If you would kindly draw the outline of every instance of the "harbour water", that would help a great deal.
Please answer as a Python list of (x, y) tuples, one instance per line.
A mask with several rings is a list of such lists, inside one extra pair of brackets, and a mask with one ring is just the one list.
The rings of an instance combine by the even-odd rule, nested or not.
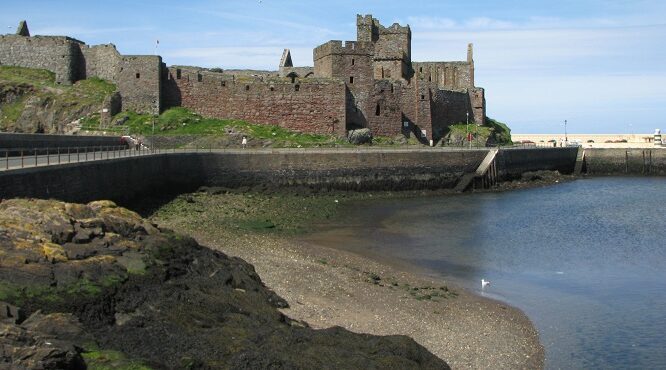
[[(308, 241), (378, 257), (403, 261), (488, 297), (504, 301), (523, 310), (535, 324), (546, 351), (546, 369), (666, 368), (666, 188), (666, 178), (592, 178), (547, 187), (499, 193), (468, 194), (452, 196), (366, 201), (346, 205), (340, 221), (326, 225), (308, 237)], [(481, 290), (481, 278), (492, 281), (490, 285)]]

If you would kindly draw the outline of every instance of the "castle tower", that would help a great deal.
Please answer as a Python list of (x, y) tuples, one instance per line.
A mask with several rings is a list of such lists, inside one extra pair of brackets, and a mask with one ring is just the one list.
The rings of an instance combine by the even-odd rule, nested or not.
[(376, 42), (378, 38), (378, 29), (376, 25), (375, 20), (371, 15), (367, 15), (363, 16), (359, 14), (357, 17), (357, 42)]
[(30, 35), (29, 28), (28, 30), (27, 22), (24, 20), (22, 20), (19, 24), (16, 33), (16, 35), (29, 37)]

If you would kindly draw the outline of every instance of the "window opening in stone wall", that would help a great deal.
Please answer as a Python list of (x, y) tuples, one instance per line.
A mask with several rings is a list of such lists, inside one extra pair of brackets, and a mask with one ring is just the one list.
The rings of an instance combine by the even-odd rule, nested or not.
[(139, 79), (140, 77), (140, 73), (136, 73), (136, 78)]
[(198, 82), (202, 82), (202, 76), (201, 74), (197, 74), (197, 80)]
[(221, 81), (221, 86), (224, 87), (226, 86), (226, 81)]
[(350, 84), (353, 84), (354, 82), (354, 78), (352, 75), (350, 78)]
[(299, 86), (298, 84), (294, 86), (295, 91), (299, 91), (300, 89), (300, 84)]
[(355, 65), (355, 60), (356, 59), (352, 58), (351, 63), (352, 66)]
[(270, 86), (270, 91), (274, 91), (275, 90), (274, 86)]
[(421, 100), (425, 100), (425, 95), (421, 95)]
[(250, 90), (250, 86), (248, 85), (246, 85), (245, 88), (246, 91), (249, 91)]
[(381, 112), (381, 111), (379, 103), (377, 103), (375, 113), (376, 116), (380, 116)]
[(394, 86), (395, 85), (391, 84), (391, 93), (394, 93)]
[(432, 77), (430, 74), (428, 80), (430, 82), (432, 82)]
[(176, 72), (176, 79), (181, 79), (181, 69), (177, 69)]
[(291, 78), (291, 82), (292, 84), (296, 82), (295, 81), (296, 77), (292, 75)]
[(419, 72), (422, 73), (423, 72), (423, 68), (421, 67), (419, 67)]

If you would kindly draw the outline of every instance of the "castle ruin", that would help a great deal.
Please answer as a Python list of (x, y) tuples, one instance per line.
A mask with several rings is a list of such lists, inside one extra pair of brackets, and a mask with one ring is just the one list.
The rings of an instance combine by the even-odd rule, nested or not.
[(224, 71), (193, 67), (165, 66), (160, 56), (122, 56), (113, 44), (89, 46), (82, 42), (65, 36), (31, 36), (26, 23), (22, 21), (15, 35), (0, 35), (0, 64), (45, 69), (56, 73), (56, 83), (69, 84), (90, 77), (98, 77), (116, 84), (121, 97), (122, 110), (130, 110), (142, 113), (157, 114), (165, 109), (176, 106), (186, 107), (206, 117), (239, 119), (262, 124), (275, 124), (288, 129), (302, 132), (345, 136), (348, 130), (368, 127), (374, 135), (394, 137), (399, 135), (414, 136), (426, 144), (440, 140), (449, 125), (467, 121), (483, 124), (485, 119), (485, 103), (484, 90), (474, 86), (474, 65), (472, 44), (468, 45), (467, 61), (445, 62), (412, 62), (411, 57), (411, 30), (396, 23), (386, 28), (370, 15), (357, 15), (357, 41), (330, 41), (315, 48), (313, 52), (314, 67), (294, 67), (289, 49), (284, 49), (278, 71)]

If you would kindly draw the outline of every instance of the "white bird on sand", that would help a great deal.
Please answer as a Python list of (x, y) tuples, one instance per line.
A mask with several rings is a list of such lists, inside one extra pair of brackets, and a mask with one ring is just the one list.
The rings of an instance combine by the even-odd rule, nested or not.
[(481, 279), (482, 289), (486, 287), (486, 286), (490, 284), (490, 281), (486, 281), (485, 279)]

